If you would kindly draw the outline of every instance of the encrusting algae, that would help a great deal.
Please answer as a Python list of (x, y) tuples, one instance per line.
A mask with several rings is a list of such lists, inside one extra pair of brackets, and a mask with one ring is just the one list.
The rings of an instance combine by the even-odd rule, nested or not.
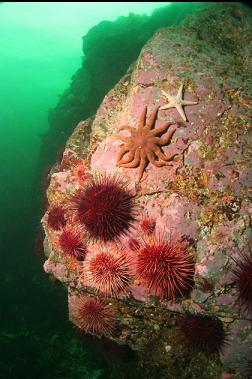
[[(243, 87), (246, 74), (229, 79), (220, 71), (224, 64), (222, 51), (211, 35), (204, 45), (193, 30), (200, 30), (203, 36), (207, 26), (216, 34), (221, 28), (224, 38), (230, 34), (234, 6), (220, 4), (203, 11), (176, 29), (160, 29), (142, 50), (138, 60), (127, 75), (127, 87), (123, 79), (108, 93), (93, 120), (78, 124), (66, 147), (59, 169), (52, 173), (48, 194), (49, 207), (42, 220), (50, 250), (44, 268), (68, 286), (70, 320), (86, 333), (107, 337), (120, 344), (126, 344), (136, 350), (149, 371), (149, 378), (153, 377), (153, 367), (162, 366), (162, 376), (184, 378), (221, 378), (223, 373), (234, 371), (238, 374), (245, 372), (246, 364), (241, 365), (239, 358), (242, 350), (245, 363), (249, 358), (249, 348), (252, 344), (251, 321), (251, 297), (248, 290), (250, 283), (251, 193), (250, 189), (251, 177), (250, 163), (243, 151), (248, 145), (250, 114), (247, 100), (242, 102), (238, 96), (230, 95), (236, 86)], [(175, 84), (180, 85), (177, 97), (171, 95)], [(241, 53), (244, 45), (241, 35), (237, 48)], [(247, 22), (245, 14), (240, 26), (246, 28)], [(166, 82), (166, 92), (158, 83)], [(92, 133), (87, 138), (85, 128)], [(164, 95), (170, 102), (165, 104)]]

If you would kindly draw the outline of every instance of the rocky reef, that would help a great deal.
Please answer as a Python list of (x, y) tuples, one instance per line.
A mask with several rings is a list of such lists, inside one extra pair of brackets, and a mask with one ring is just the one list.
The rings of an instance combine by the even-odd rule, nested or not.
[(120, 17), (114, 21), (103, 21), (91, 28), (83, 38), (82, 61), (81, 67), (75, 72), (71, 79), (70, 85), (60, 96), (59, 101), (55, 108), (50, 110), (48, 119), (49, 123), (49, 129), (41, 137), (41, 146), (39, 167), (44, 167), (51, 166), (55, 160), (55, 158), (62, 150), (69, 136), (78, 122), (95, 114), (103, 98), (106, 94), (120, 79), (127, 71), (128, 67), (137, 59), (141, 49), (158, 28), (166, 26), (171, 26), (179, 24), (187, 15), (207, 6), (208, 3), (198, 2), (200, 3), (172, 3), (164, 7), (158, 8), (149, 16), (145, 15), (136, 15), (131, 13), (127, 16)]
[(47, 259), (44, 265), (45, 272), (53, 275), (68, 288), (69, 318), (83, 332), (106, 337), (122, 345), (128, 345), (138, 352), (146, 378), (249, 378), (251, 374), (252, 348), (252, 317), (251, 162), (252, 133), (251, 114), (251, 58), (252, 16), (250, 11), (238, 3), (216, 4), (190, 17), (179, 27), (159, 29), (143, 48), (136, 62), (105, 97), (94, 118), (79, 122), (67, 143), (61, 161), (52, 168), (47, 193), (49, 206), (42, 220), (46, 236), (44, 246)]

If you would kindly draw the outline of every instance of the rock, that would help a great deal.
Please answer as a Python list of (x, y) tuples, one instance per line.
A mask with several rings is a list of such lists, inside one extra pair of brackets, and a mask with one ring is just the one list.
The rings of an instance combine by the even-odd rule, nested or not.
[[(160, 29), (145, 45), (130, 75), (122, 78), (119, 82), (105, 97), (93, 120), (79, 124), (67, 145), (59, 170), (52, 175), (51, 182), (47, 192), (50, 205), (60, 202), (68, 206), (70, 197), (99, 174), (109, 176), (119, 175), (134, 198), (137, 209), (137, 217), (128, 233), (110, 244), (84, 239), (90, 256), (100, 249), (120, 249), (131, 266), (133, 276), (126, 291), (117, 296), (108, 297), (97, 291), (87, 273), (83, 272), (84, 263), (63, 254), (58, 242), (60, 232), (51, 230), (47, 224), (47, 212), (42, 220), (51, 252), (45, 265), (45, 271), (52, 273), (68, 287), (71, 320), (71, 297), (77, 295), (96, 296), (113, 310), (117, 326), (109, 338), (121, 344), (126, 344), (143, 352), (152, 340), (166, 338), (169, 332), (173, 339), (170, 344), (182, 346), (179, 353), (188, 364), (188, 369), (197, 370), (189, 366), (191, 357), (195, 356), (195, 351), (188, 352), (186, 343), (177, 332), (178, 326), (170, 321), (185, 316), (185, 311), (196, 312), (218, 317), (222, 320), (225, 332), (229, 333), (229, 347), (220, 352), (223, 368), (217, 358), (208, 357), (215, 361), (216, 373), (210, 372), (213, 366), (209, 363), (206, 379), (230, 369), (243, 372), (248, 350), (251, 349), (251, 330), (246, 326), (237, 334), (236, 327), (251, 322), (250, 315), (239, 307), (232, 270), (235, 266), (241, 250), (249, 255), (251, 232), (251, 186), (252, 182), (251, 157), (251, 104), (246, 99), (251, 96), (251, 66), (244, 62), (251, 62), (251, 51), (248, 47), (252, 36), (251, 12), (236, 3), (226, 3), (213, 6), (191, 17), (180, 28)], [(163, 146), (163, 152), (168, 155), (176, 153), (169, 166), (157, 167), (149, 162), (138, 185), (136, 178), (139, 168), (124, 168), (116, 166), (118, 151), (123, 144), (118, 138), (119, 128), (123, 125), (136, 126), (146, 105), (148, 118), (154, 108), (166, 104), (162, 91), (175, 95), (182, 83), (184, 87), (183, 99), (197, 101), (197, 105), (183, 107), (188, 121), (183, 122), (176, 108), (159, 111), (154, 128), (162, 127), (168, 119), (176, 129), (170, 142)], [(175, 237), (180, 243), (180, 248), (194, 259), (194, 281), (186, 284), (193, 286), (193, 290), (173, 299), (160, 297), (137, 275), (136, 262), (143, 247), (155, 238), (167, 239)], [(155, 232), (147, 237), (141, 228), (141, 221), (144, 217), (155, 221)], [(161, 363), (170, 369), (178, 357), (174, 354)], [(152, 359), (156, 365), (159, 361), (159, 351), (153, 348)], [(129, 239), (135, 239), (135, 249), (129, 250)], [(92, 131), (87, 142), (83, 126)], [(81, 177), (76, 172), (76, 165), (82, 166)], [(128, 136), (128, 132), (120, 132), (121, 135)]]
[[(127, 16), (120, 17), (114, 21), (103, 21), (91, 28), (83, 38), (83, 54), (81, 58), (82, 63), (80, 68), (74, 74), (71, 79), (71, 83), (64, 93), (60, 95), (59, 101), (55, 108), (49, 110), (49, 129), (41, 137), (40, 163), (39, 167), (46, 167), (51, 165), (57, 154), (65, 144), (70, 133), (72, 133), (74, 127), (79, 121), (93, 116), (107, 92), (114, 86), (127, 71), (129, 67), (137, 58), (143, 46), (154, 33), (158, 29), (165, 26), (176, 25), (183, 20), (185, 16), (207, 6), (204, 2), (199, 3), (198, 2), (185, 4), (175, 3), (171, 3), (155, 10), (152, 15), (148, 16), (146, 14), (138, 15), (131, 13)], [(126, 88), (129, 82), (126, 75), (123, 82), (123, 87)]]

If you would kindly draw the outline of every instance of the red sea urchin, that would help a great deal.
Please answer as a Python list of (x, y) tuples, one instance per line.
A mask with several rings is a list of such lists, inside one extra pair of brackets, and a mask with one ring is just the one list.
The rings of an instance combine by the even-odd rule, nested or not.
[(149, 291), (153, 290), (155, 294), (167, 299), (173, 299), (184, 294), (191, 288), (194, 274), (194, 264), (192, 256), (187, 250), (187, 246), (184, 241), (170, 237), (169, 240), (160, 237), (158, 238), (153, 238), (149, 243), (145, 242), (144, 246), (138, 251), (136, 262), (136, 268), (137, 276), (147, 287)]
[(66, 226), (62, 229), (61, 233), (58, 238), (58, 242), (61, 252), (65, 255), (67, 255), (77, 259), (78, 260), (83, 260), (86, 254), (86, 247), (84, 243), (83, 242), (83, 235), (80, 229), (76, 227), (72, 226)]
[(140, 243), (136, 238), (132, 237), (130, 238), (129, 238), (128, 242), (128, 246), (130, 250), (135, 251), (137, 251), (140, 247)]
[(66, 216), (66, 211), (63, 206), (58, 205), (54, 205), (52, 206), (51, 206), (48, 212), (47, 221), (48, 226), (54, 230), (58, 231), (61, 228), (66, 224), (66, 219), (65, 214)]
[(100, 178), (91, 180), (88, 185), (76, 193), (72, 200), (72, 207), (75, 213), (77, 220), (77, 222), (84, 226), (91, 238), (104, 241), (105, 242), (113, 240), (121, 235), (126, 233), (132, 225), (132, 223), (135, 219), (135, 214), (132, 194), (128, 192), (126, 187), (119, 180), (114, 177), (101, 176)]
[(94, 296), (81, 296), (74, 299), (71, 306), (73, 315), (79, 328), (86, 333), (97, 334), (101, 334), (107, 336), (111, 335), (114, 327), (114, 313), (111, 306), (107, 305)]
[(147, 217), (144, 217), (141, 221), (140, 226), (142, 231), (146, 234), (150, 234), (154, 233), (156, 224), (155, 220)]
[(241, 253), (241, 260), (235, 260), (236, 266), (233, 271), (235, 278), (236, 287), (238, 292), (238, 301), (243, 309), (248, 312), (252, 314), (252, 252), (248, 253), (250, 254)]
[(181, 326), (181, 330), (188, 340), (191, 346), (196, 349), (202, 351), (209, 353), (220, 352), (226, 342), (226, 334), (223, 328), (223, 325), (220, 319), (197, 313), (193, 314), (188, 313), (182, 322)]
[(117, 297), (121, 293), (125, 291), (129, 285), (131, 277), (129, 267), (125, 256), (122, 252), (106, 246), (104, 249), (95, 252), (91, 252), (87, 257), (84, 263), (83, 268), (84, 277), (87, 279), (91, 286), (92, 286), (107, 296), (113, 296)]

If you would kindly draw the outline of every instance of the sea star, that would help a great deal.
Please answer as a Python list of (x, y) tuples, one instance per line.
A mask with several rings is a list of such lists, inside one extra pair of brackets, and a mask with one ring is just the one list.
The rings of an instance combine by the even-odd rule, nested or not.
[[(168, 156), (162, 151), (160, 147), (167, 144), (171, 139), (176, 129), (172, 129), (165, 135), (161, 137), (157, 136), (168, 129), (174, 122), (167, 122), (163, 125), (155, 129), (152, 129), (155, 124), (157, 114), (159, 107), (155, 108), (146, 121), (147, 106), (145, 106), (137, 125), (137, 128), (126, 125), (121, 126), (118, 130), (126, 130), (132, 134), (128, 137), (120, 135), (117, 137), (125, 143), (120, 149), (118, 153), (117, 164), (118, 167), (133, 168), (139, 166), (139, 169), (137, 179), (137, 183), (139, 183), (142, 177), (144, 171), (149, 161), (158, 168), (165, 165), (170, 165), (167, 161), (171, 161), (176, 154), (172, 154)], [(128, 153), (124, 159), (123, 156)]]
[(161, 91), (164, 97), (166, 97), (169, 102), (169, 103), (161, 107), (160, 106), (160, 110), (164, 110), (172, 108), (176, 108), (179, 113), (181, 116), (184, 122), (187, 121), (183, 108), (183, 106), (188, 105), (196, 105), (198, 102), (191, 101), (185, 100), (182, 99), (183, 84), (181, 84), (181, 85), (176, 96), (173, 96), (169, 94), (162, 90)]

